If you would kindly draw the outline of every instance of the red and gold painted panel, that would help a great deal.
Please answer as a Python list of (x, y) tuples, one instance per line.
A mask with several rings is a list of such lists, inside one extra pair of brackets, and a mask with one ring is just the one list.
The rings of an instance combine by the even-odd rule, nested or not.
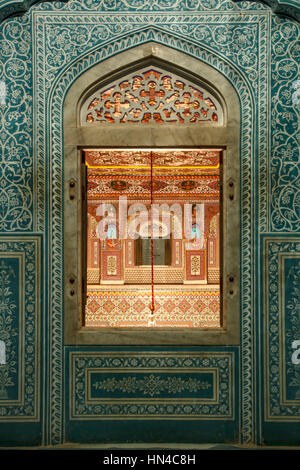
[(122, 254), (121, 250), (102, 250), (102, 273), (101, 279), (105, 281), (122, 281)]
[(200, 249), (202, 250), (187, 250), (186, 253), (185, 276), (186, 281), (190, 281), (193, 282), (197, 281), (201, 281), (206, 283), (207, 279), (206, 262), (206, 250)]
[[(183, 198), (186, 199), (191, 197), (201, 199), (211, 199), (215, 200), (219, 198), (219, 176), (215, 175), (206, 176), (204, 175), (189, 175), (188, 179), (184, 176), (176, 176), (171, 175), (167, 176), (156, 176), (153, 182), (153, 192), (155, 196), (160, 198), (167, 197), (173, 197), (180, 200)], [(97, 174), (95, 170), (88, 170), (88, 198), (104, 200), (108, 198), (115, 198), (125, 194), (128, 198), (143, 199), (150, 195), (151, 185), (148, 175), (109, 175)]]

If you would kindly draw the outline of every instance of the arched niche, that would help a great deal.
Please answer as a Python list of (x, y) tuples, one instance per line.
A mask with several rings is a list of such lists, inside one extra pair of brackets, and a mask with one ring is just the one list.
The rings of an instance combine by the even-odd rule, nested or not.
[[(65, 339), (67, 344), (227, 344), (238, 344), (240, 308), (239, 302), (240, 266), (239, 238), (240, 228), (239, 183), (240, 163), (240, 106), (237, 93), (228, 80), (211, 66), (182, 52), (154, 43), (147, 43), (120, 53), (92, 67), (78, 78), (70, 87), (65, 99), (63, 123), (64, 127), (64, 163), (65, 215), (64, 250), (65, 276)], [(222, 313), (223, 320), (222, 327), (217, 329), (179, 329), (174, 330), (154, 329), (125, 329), (85, 328), (82, 321), (83, 288), (82, 283), (82, 258), (81, 254), (83, 234), (82, 225), (81, 148), (217, 148), (223, 150), (222, 193), (223, 198), (222, 215)], [(160, 125), (154, 122), (145, 125), (138, 123), (101, 123), (91, 126), (82, 125), (82, 106), (94, 91), (149, 65), (160, 67), (188, 80), (196, 85), (203, 86), (217, 97), (222, 109), (222, 125), (211, 123), (164, 123)]]

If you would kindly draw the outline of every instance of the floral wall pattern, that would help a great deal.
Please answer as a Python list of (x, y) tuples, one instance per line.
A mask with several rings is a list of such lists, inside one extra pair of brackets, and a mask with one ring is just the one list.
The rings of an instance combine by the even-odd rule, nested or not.
[[(297, 140), (299, 129), (299, 118), (300, 110), (299, 103), (293, 99), (296, 81), (299, 76), (299, 60), (300, 56), (299, 33), (299, 28), (297, 24), (287, 24), (281, 19), (273, 18), (272, 69), (272, 93), (271, 126), (272, 139), (271, 146), (271, 159), (269, 187), (271, 194), (271, 211), (270, 230), (275, 231), (299, 231), (300, 227), (299, 198), (300, 171), (299, 166), (299, 146)], [(285, 49), (288, 40), (288, 50)]]
[[(1, 248), (0, 273), (8, 290), (0, 292), (0, 341), (6, 341), (7, 364), (0, 364), (0, 419), (5, 433), (7, 422), (27, 422), (30, 443), (51, 445), (63, 442), (66, 438), (76, 440), (77, 420), (88, 429), (89, 422), (107, 418), (100, 405), (86, 405), (83, 372), (91, 362), (100, 368), (102, 359), (95, 349), (91, 358), (89, 347), (74, 351), (63, 344), (62, 239), (62, 105), (68, 87), (89, 67), (126, 49), (151, 41), (180, 50), (213, 66), (233, 84), (240, 98), (242, 136), (241, 146), (242, 212), (241, 281), (242, 298), (241, 319), (241, 346), (206, 349), (209, 370), (213, 363), (222, 375), (223, 393), (220, 403), (225, 414), (232, 405), (227, 427), (227, 440), (244, 443), (272, 441), (273, 423), (280, 424), (282, 442), (294, 432), (299, 411), (298, 370), (291, 362), (289, 348), (278, 355), (284, 339), (298, 334), (295, 317), (296, 281), (299, 262), (299, 157), (297, 141), (299, 110), (297, 95), (299, 60), (299, 25), (295, 19), (278, 17), (262, 2), (219, 0), (70, 0), (66, 2), (40, 2), (28, 9), (33, 2), (0, 1), (0, 30), (0, 80), (6, 84), (6, 100), (0, 99), (0, 216)], [(92, 383), (102, 383), (89, 389), (94, 396), (107, 393), (109, 383), (124, 401), (129, 392), (122, 389), (126, 375), (120, 376), (113, 372), (103, 384), (99, 378)], [(186, 434), (196, 432), (200, 439), (216, 417), (204, 406), (206, 419), (192, 408), (196, 423), (185, 427)], [(181, 365), (174, 347), (171, 370), (162, 387), (174, 378), (185, 394), (193, 393), (187, 387), (188, 376), (177, 372)], [(49, 394), (44, 395), (46, 406), (40, 414), (40, 399), (45, 392), (40, 387), (38, 337), (48, 348), (41, 375), (50, 383)], [(136, 385), (135, 393), (140, 393), (152, 377), (149, 369), (142, 377), (130, 372), (131, 386)], [(25, 304), (12, 303), (8, 314), (7, 303), (18, 285), (22, 266), (23, 283), (19, 292)], [(269, 317), (265, 332), (262, 321), (267, 297)], [(256, 344), (263, 349), (265, 344), (270, 345), (261, 358), (256, 357)], [(174, 419), (173, 404), (163, 410), (164, 416)], [(21, 17), (4, 17), (21, 9), (28, 11)], [(232, 361), (223, 364), (212, 356), (217, 353)], [(41, 276), (45, 289), (31, 290)], [(207, 375), (204, 381), (211, 385), (206, 392), (213, 389), (212, 375)], [(280, 390), (286, 390), (286, 403), (280, 403)], [(72, 401), (67, 391), (74, 386), (76, 401)], [(284, 323), (275, 320), (286, 310)], [(160, 368), (153, 372), (153, 377), (162, 377)], [(117, 415), (119, 411), (111, 406), (110, 413)], [(269, 291), (268, 280), (277, 289)], [(26, 324), (17, 324), (20, 318), (26, 318)], [(192, 351), (184, 350), (187, 361)], [(75, 362), (64, 360), (79, 355)], [(197, 354), (204, 353), (203, 348), (197, 347)], [(147, 422), (152, 417), (148, 408)], [(23, 347), (25, 352), (22, 360), (20, 354)]]
[(13, 21), (1, 28), (1, 58), (3, 62), (1, 69), (1, 78), (6, 84), (6, 104), (0, 107), (0, 144), (1, 152), (0, 175), (0, 198), (1, 202), (0, 217), (0, 228), (1, 232), (22, 231), (28, 231), (32, 230), (33, 176), (32, 143), (32, 120), (33, 116), (32, 107), (31, 50), (30, 31), (28, 27), (24, 29), (23, 25), (18, 21)]

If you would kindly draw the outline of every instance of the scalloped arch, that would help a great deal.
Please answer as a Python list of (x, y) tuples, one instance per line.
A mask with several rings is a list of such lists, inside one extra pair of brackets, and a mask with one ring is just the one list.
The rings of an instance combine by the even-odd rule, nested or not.
[[(300, 5), (298, 0), (247, 0), (250, 2), (258, 2), (263, 3), (270, 7), (275, 14), (287, 16), (295, 19), (300, 23)], [(28, 11), (30, 7), (36, 3), (41, 2), (50, 2), (50, 0), (0, 0), (0, 22), (6, 18), (14, 15), (23, 14)], [(62, 2), (67, 2), (70, 0), (59, 0)], [(231, 0), (234, 2), (238, 2), (241, 0)]]

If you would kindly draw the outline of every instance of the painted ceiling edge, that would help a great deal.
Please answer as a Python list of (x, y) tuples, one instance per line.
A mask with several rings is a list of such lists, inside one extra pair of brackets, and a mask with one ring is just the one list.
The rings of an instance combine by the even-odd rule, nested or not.
[[(28, 11), (33, 4), (38, 3), (46, 2), (50, 3), (54, 0), (0, 0), (0, 23), (10, 16), (22, 15)], [(247, 0), (250, 2), (259, 2), (265, 4), (270, 7), (275, 14), (280, 15), (286, 16), (294, 19), (300, 23), (300, 5), (298, 0)], [(237, 3), (241, 0), (232, 0), (233, 2)], [(59, 0), (65, 3), (70, 0)]]

